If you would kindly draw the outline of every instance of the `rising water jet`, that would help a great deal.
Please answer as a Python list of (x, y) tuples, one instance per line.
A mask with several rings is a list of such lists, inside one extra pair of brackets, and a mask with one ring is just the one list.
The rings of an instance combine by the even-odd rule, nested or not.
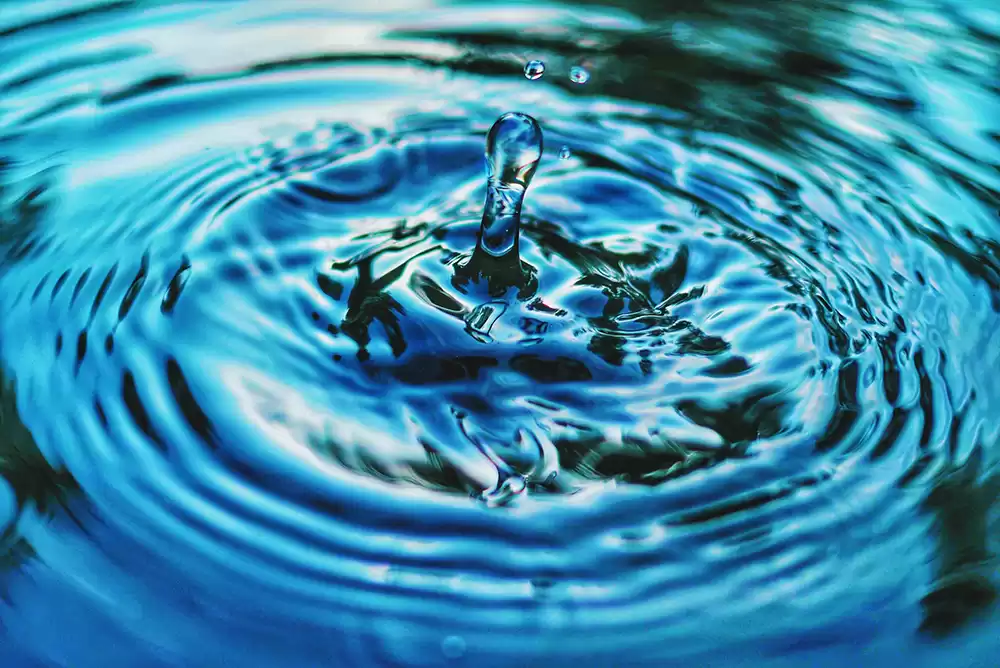
[(503, 115), (493, 124), (487, 136), (485, 153), (488, 177), (486, 198), (476, 248), (470, 262), (462, 267), (463, 274), (486, 278), (492, 293), (498, 288), (519, 287), (523, 290), (534, 277), (534, 272), (520, 260), (519, 249), (520, 218), (523, 199), (543, 153), (543, 134), (536, 120), (530, 116), (519, 112), (511, 112)]

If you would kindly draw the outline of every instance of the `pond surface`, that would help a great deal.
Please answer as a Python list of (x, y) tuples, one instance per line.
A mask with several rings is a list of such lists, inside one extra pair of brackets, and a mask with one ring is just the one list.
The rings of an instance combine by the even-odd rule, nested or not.
[(1000, 509), (1000, 10), (989, 0), (756, 2), (494, 3), (178, 2), (4, 2), (0, 15), (0, 662), (13, 668), (412, 666), (824, 666), (994, 667), (1000, 654), (1000, 616), (996, 611)]

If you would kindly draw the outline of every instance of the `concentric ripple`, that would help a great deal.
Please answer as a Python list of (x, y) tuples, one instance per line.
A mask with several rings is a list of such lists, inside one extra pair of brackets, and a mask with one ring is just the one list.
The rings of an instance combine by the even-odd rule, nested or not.
[[(566, 82), (571, 61), (560, 39), (628, 60), (630, 40), (663, 38), (657, 18), (595, 11), (579, 23), (555, 7), (520, 8), (517, 15), (474, 7), (404, 12), (390, 18), (250, 4), (209, 9), (97, 7), (68, 20), (24, 15), (22, 24), (0, 24), (17, 66), (0, 76), (0, 381), (0, 425), (19, 425), (3, 469), (22, 511), (4, 538), (31, 547), (3, 579), (10, 665), (373, 665), (675, 665), (865, 665), (891, 655), (938, 665), (940, 648), (918, 646), (913, 634), (949, 627), (942, 607), (964, 600), (963, 621), (989, 608), (995, 587), (993, 504), (1000, 419), (1000, 252), (996, 232), (998, 152), (981, 141), (991, 127), (934, 126), (933, 115), (899, 112), (925, 82), (850, 63), (880, 54), (878, 42), (834, 55), (842, 69), (823, 83), (781, 78), (765, 89), (781, 102), (781, 127), (737, 103), (724, 114), (708, 91), (697, 106), (612, 92), (613, 68), (592, 67), (586, 89)], [(547, 147), (523, 204), (519, 249), (528, 282), (505, 290), (464, 270), (476, 243), (485, 192), (484, 141), (492, 122), (512, 109), (539, 119)], [(65, 472), (79, 488), (53, 518), (38, 512), (47, 486), (26, 484), (25, 467)], [(509, 49), (526, 25), (546, 36), (545, 76), (527, 79)], [(873, 22), (913, 36), (921, 14), (899, 11), (900, 20), (844, 9), (856, 26)], [(695, 83), (707, 91), (724, 80), (709, 49)], [(976, 72), (965, 72), (952, 106), (965, 112)], [(692, 15), (675, 51), (713, 26)], [(995, 624), (962, 651), (995, 651)], [(42, 599), (62, 601), (55, 623), (38, 624)], [(960, 19), (942, 11), (936, 30), (959, 30)], [(84, 54), (77, 38), (89, 30), (100, 37)], [(95, 633), (117, 650), (94, 648)]]

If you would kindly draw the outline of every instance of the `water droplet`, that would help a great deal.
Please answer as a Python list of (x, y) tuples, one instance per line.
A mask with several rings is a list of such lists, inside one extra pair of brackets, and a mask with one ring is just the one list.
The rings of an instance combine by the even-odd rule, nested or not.
[(580, 84), (584, 84), (588, 82), (590, 78), (590, 74), (587, 69), (581, 66), (574, 66), (570, 72), (570, 79), (573, 83)]
[(453, 635), (445, 638), (441, 644), (441, 649), (444, 656), (449, 659), (456, 659), (462, 657), (466, 651), (466, 643), (462, 637)]
[(536, 121), (526, 114), (513, 112), (502, 115), (493, 125), (488, 135), (486, 153), (488, 164), (490, 181), (506, 186), (515, 186), (526, 189), (534, 173), (542, 153), (542, 132)]
[(525, 65), (524, 72), (526, 78), (530, 80), (537, 80), (543, 76), (545, 68), (544, 62), (540, 60), (531, 60)]
[(560, 151), (559, 156), (560, 160), (566, 160), (570, 158), (572, 154), (568, 146), (563, 146)]
[(513, 112), (502, 115), (494, 124), (487, 137), (486, 154), (488, 169), (488, 180), (487, 195), (480, 232), (479, 249), (495, 257), (502, 257), (517, 249), (517, 245), (521, 206), (524, 194), (535, 172), (543, 150), (542, 132), (537, 122), (529, 115)]

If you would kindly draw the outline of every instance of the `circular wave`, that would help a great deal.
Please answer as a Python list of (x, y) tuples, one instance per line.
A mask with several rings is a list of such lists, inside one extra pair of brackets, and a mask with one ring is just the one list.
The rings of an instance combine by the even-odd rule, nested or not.
[[(839, 645), (897, 646), (899, 634), (928, 621), (913, 606), (933, 553), (922, 503), (949, 472), (994, 466), (1000, 396), (995, 378), (998, 254), (981, 231), (949, 229), (937, 214), (958, 200), (972, 224), (984, 214), (991, 174), (969, 182), (971, 164), (956, 157), (945, 173), (945, 148), (908, 128), (911, 151), (887, 141), (895, 130), (810, 92), (788, 93), (810, 120), (769, 141), (691, 120), (686, 110), (587, 95), (540, 80), (440, 71), (453, 54), (444, 40), (417, 48), (424, 64), (356, 64), (344, 56), (264, 61), (245, 71), (153, 78), (51, 108), (26, 93), (55, 75), (26, 66), (3, 81), (15, 108), (5, 116), (6, 183), (39, 209), (12, 222), (0, 277), (0, 336), (5, 372), (16, 389), (16, 412), (48, 463), (73, 475), (95, 520), (83, 523), (113, 572), (150, 573), (186, 587), (187, 595), (142, 585), (142, 600), (170, 621), (165, 632), (137, 623), (142, 606), (117, 613), (144, 651), (210, 666), (216, 653), (244, 638), (252, 665), (327, 657), (377, 665), (500, 664), (515, 655), (600, 665), (703, 658), (730, 646), (771, 658)], [(493, 120), (513, 108), (539, 119), (549, 147), (525, 199), (520, 248), (534, 279), (530, 289), (499, 294), (463, 279), (461, 268), (475, 245), (484, 192), (483, 140)], [(107, 58), (86, 61), (87, 73), (121, 60), (140, 68), (124, 34), (109, 37)], [(208, 626), (202, 648), (182, 645), (176, 617), (187, 613)], [(37, 146), (61, 146), (71, 133), (73, 161), (61, 162)], [(268, 32), (250, 13), (234, 40)], [(434, 20), (396, 33), (448, 34)], [(631, 35), (637, 25), (619, 16), (603, 30)], [(177, 58), (155, 28), (146, 39)], [(304, 42), (316, 35), (294, 21)]]

